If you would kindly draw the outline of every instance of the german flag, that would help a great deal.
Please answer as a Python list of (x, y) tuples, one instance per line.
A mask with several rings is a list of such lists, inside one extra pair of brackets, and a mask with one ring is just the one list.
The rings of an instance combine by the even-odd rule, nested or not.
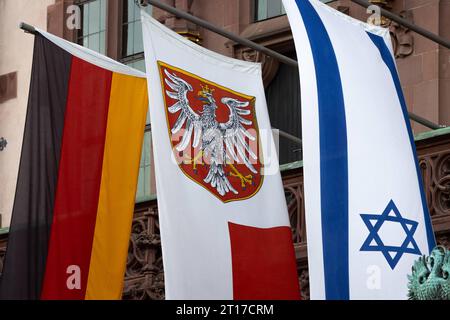
[(0, 299), (121, 299), (128, 248), (148, 101), (145, 74), (141, 73), (95, 53), (39, 30), (36, 36), (26, 122), (6, 258), (0, 285)]

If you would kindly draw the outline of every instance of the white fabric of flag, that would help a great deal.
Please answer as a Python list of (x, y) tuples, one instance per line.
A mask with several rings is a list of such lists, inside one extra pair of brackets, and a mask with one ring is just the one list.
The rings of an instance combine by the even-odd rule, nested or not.
[(158, 208), (163, 256), (166, 299), (299, 299), (299, 290), (291, 228), (266, 104), (260, 64), (232, 59), (205, 49), (177, 34), (142, 12), (142, 20), (156, 178)]

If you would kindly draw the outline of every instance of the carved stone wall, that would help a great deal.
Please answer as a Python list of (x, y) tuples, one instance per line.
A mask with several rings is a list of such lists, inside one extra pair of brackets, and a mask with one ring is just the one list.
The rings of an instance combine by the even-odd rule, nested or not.
[(287, 203), (290, 220), (293, 234), (293, 239), (294, 243), (299, 244), (306, 243), (305, 215), (304, 207), (303, 194), (303, 176), (302, 171), (298, 170), (293, 174), (291, 173), (286, 175), (283, 180), (285, 195)]
[(437, 242), (449, 248), (450, 228), (450, 138), (446, 136), (444, 140), (442, 137), (436, 137), (417, 142), (420, 169), (422, 173), (425, 191), (428, 205), (432, 219)]
[[(414, 50), (414, 38), (412, 32), (407, 28), (393, 21), (389, 20), (388, 24), (385, 26), (389, 28), (392, 40), (395, 57), (399, 59), (407, 57), (413, 54)], [(399, 15), (410, 22), (414, 24), (413, 17), (413, 11), (402, 11)]]
[(135, 213), (132, 226), (132, 233), (129, 246), (127, 265), (123, 298), (129, 300), (159, 300), (164, 299), (164, 278), (161, 249), (161, 245), (157, 210), (155, 201), (147, 207), (138, 208)]

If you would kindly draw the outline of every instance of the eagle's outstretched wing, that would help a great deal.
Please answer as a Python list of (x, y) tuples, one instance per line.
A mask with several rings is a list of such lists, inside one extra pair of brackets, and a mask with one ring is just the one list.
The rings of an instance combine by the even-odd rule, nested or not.
[[(235, 162), (243, 162), (252, 173), (257, 173), (256, 169), (255, 169), (245, 151), (247, 151), (252, 159), (257, 160), (257, 156), (251, 149), (245, 138), (246, 137), (254, 142), (256, 138), (249, 133), (243, 125), (251, 125), (252, 121), (241, 116), (250, 115), (250, 110), (244, 108), (249, 107), (249, 102), (242, 102), (232, 98), (223, 97), (220, 101), (227, 106), (230, 110), (229, 120), (225, 123), (220, 123), (219, 125), (220, 129), (224, 131), (224, 142), (229, 155)], [(236, 147), (237, 153), (234, 150)]]
[(165, 68), (164, 72), (166, 76), (164, 80), (165, 82), (173, 91), (166, 90), (166, 94), (171, 98), (178, 101), (168, 108), (168, 111), (173, 114), (181, 110), (181, 111), (174, 125), (171, 129), (172, 134), (177, 134), (186, 122), (185, 131), (180, 142), (176, 147), (177, 151), (182, 151), (188, 147), (191, 140), (192, 132), (194, 132), (194, 137), (192, 145), (195, 149), (197, 147), (201, 139), (202, 128), (201, 125), (200, 116), (190, 107), (188, 98), (187, 97), (187, 93), (194, 90), (191, 85), (176, 75), (169, 73)]

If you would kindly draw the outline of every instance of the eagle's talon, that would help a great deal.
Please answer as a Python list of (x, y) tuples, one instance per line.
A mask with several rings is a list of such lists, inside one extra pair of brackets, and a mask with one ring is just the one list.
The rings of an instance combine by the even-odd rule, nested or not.
[(229, 164), (233, 172), (229, 172), (229, 175), (233, 177), (239, 178), (241, 182), (241, 186), (243, 190), (246, 190), (246, 184), (250, 184), (254, 185), (253, 182), (253, 177), (251, 174), (245, 176), (240, 173), (233, 164)]

